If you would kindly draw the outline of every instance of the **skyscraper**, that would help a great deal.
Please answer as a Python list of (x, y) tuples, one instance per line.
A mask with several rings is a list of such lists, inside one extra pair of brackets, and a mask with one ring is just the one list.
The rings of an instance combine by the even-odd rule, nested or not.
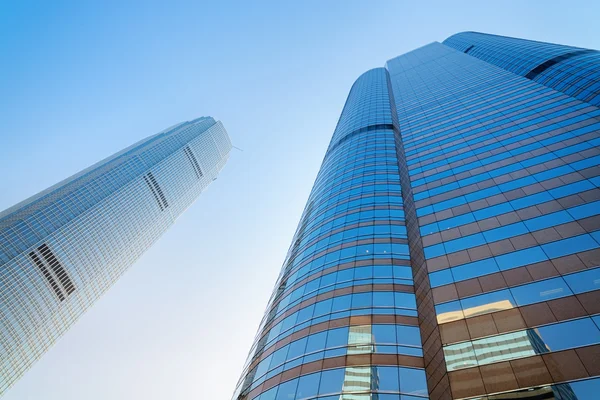
[(216, 177), (228, 158), (231, 144), (222, 124), (209, 117), (203, 117), (192, 121), (181, 123), (145, 139), (8, 209), (0, 214), (0, 396), (127, 270), (161, 235)]
[(388, 61), (385, 67), (364, 72), (352, 86), (234, 395), (234, 400), (339, 399), (417, 400), (422, 399), (596, 399), (600, 390), (600, 175), (600, 52), (591, 50), (469, 32), (430, 44)]

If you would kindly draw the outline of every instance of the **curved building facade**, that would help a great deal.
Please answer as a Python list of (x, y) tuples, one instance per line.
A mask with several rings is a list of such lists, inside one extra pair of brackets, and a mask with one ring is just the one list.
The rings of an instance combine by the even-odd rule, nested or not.
[(393, 113), (391, 108), (388, 75), (384, 67), (366, 72), (358, 79), (352, 88), (312, 191), (248, 361), (234, 398), (242, 399), (347, 398), (362, 399), (374, 392), (380, 399), (397, 398), (400, 392), (419, 397), (427, 395), (421, 345), (399, 174)]
[(600, 51), (528, 40), (471, 32), (462, 32), (448, 38), (443, 43), (448, 46), (499, 67), (549, 87), (585, 102), (595, 105), (600, 107), (600, 70), (598, 66), (600, 62)]
[(231, 146), (227, 133), (222, 124), (209, 117), (204, 117), (181, 123), (137, 143), (42, 192), (0, 213), (0, 396), (25, 373), (132, 264), (173, 224), (175, 220), (215, 178), (227, 160)]
[(353, 84), (234, 395), (234, 400), (348, 399), (382, 400), (457, 399), (497, 400), (522, 399), (593, 400), (600, 391), (600, 131), (600, 110), (597, 106), (600, 64), (595, 51), (482, 34), (462, 33), (439, 43), (432, 43), (388, 61), (386, 67), (367, 71)]

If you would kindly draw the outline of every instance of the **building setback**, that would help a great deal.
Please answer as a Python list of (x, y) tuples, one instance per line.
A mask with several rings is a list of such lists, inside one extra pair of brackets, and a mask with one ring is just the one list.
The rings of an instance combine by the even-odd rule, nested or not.
[(411, 400), (468, 399), (597, 399), (600, 387), (600, 125), (600, 55), (597, 51), (466, 31), (387, 61), (386, 66), (365, 72), (352, 86), (234, 395), (234, 400), (343, 399)]
[(0, 213), (0, 396), (23, 375), (26, 371), (168, 228), (216, 177), (228, 158), (231, 144), (222, 124), (209, 117), (178, 124), (139, 142), (42, 192)]

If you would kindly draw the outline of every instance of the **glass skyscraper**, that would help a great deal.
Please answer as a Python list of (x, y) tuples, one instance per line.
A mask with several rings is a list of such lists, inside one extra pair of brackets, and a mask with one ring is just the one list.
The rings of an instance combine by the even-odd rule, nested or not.
[(435, 42), (388, 61), (385, 67), (367, 71), (355, 81), (344, 107), (234, 395), (234, 400), (345, 399), (377, 400), (468, 399), (597, 399), (600, 394), (600, 76), (600, 55), (598, 51), (470, 32), (454, 35), (442, 43)]
[(228, 158), (231, 144), (223, 125), (208, 116), (181, 123), (139, 142), (18, 204), (0, 213), (0, 397), (161, 235), (216, 177)]

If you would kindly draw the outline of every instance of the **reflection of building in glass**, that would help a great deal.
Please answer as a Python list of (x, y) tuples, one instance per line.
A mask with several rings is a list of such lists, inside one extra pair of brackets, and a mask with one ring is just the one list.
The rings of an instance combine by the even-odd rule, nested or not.
[[(343, 387), (343, 394), (342, 398), (345, 400), (361, 400), (365, 398), (364, 395), (369, 396), (370, 390), (374, 390), (373, 385), (377, 386), (377, 378), (376, 371), (372, 371), (370, 367), (358, 366), (356, 367), (348, 366), (345, 371)], [(372, 354), (374, 349), (370, 325), (363, 325), (359, 326), (351, 326), (349, 332), (347, 355)]]
[(141, 141), (20, 203), (0, 213), (0, 395), (20, 377), (68, 328), (174, 223), (176, 219), (216, 177), (227, 160), (231, 146), (228, 136), (222, 124), (209, 117), (179, 124)]
[(372, 388), (373, 383), (377, 386), (371, 377), (376, 377), (376, 370), (373, 372), (371, 367), (366, 367), (362, 366), (352, 367), (346, 367), (342, 392), (343, 390), (343, 399), (353, 400), (354, 399), (361, 399), (364, 394), (369, 394), (370, 390), (374, 390), (377, 388)]
[(373, 345), (374, 341), (371, 332), (371, 325), (361, 325), (357, 326), (351, 326), (349, 330), (348, 345), (348, 354), (368, 354), (373, 353), (374, 349)]

